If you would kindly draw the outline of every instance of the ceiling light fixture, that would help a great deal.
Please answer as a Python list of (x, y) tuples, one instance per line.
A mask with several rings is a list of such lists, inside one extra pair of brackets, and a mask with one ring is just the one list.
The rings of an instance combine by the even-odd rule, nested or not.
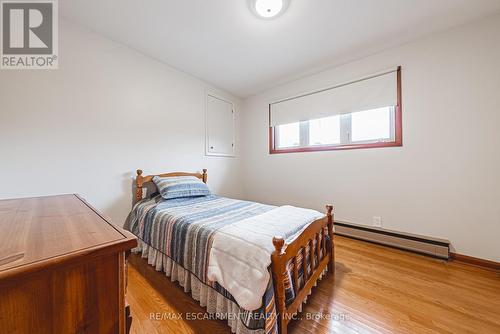
[(261, 18), (265, 19), (269, 19), (274, 18), (278, 16), (284, 12), (288, 6), (290, 0), (248, 0), (250, 8), (254, 14)]

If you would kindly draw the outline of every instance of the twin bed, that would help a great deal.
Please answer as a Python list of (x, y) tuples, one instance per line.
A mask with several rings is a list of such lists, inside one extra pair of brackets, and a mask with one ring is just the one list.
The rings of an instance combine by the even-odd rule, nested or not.
[(190, 173), (180, 172), (143, 176), (142, 171), (138, 169), (136, 180), (136, 202), (124, 227), (138, 237), (139, 245), (136, 251), (159, 271), (164, 271), (172, 281), (176, 281), (211, 313), (228, 322), (232, 331), (238, 334), (287, 333), (287, 324), (301, 308), (312, 288), (327, 271), (334, 274), (333, 207), (326, 205), (326, 216), (315, 211), (287, 206), (279, 207), (226, 198), (211, 194), (201, 196), (166, 199), (156, 191), (143, 199), (143, 187), (154, 185), (153, 179), (163, 178), (195, 177), (207, 184), (207, 170), (200, 173)]

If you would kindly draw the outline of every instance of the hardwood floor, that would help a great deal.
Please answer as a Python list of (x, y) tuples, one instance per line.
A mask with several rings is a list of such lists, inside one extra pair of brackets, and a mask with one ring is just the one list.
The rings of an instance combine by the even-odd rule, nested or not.
[[(342, 237), (336, 236), (336, 277), (329, 275), (315, 287), (302, 313), (302, 320), (292, 321), (289, 326), (289, 334), (307, 333), (438, 333), (500, 333), (500, 273), (456, 262), (448, 262)], [(232, 333), (225, 322), (216, 320), (185, 320), (193, 312), (206, 312), (177, 283), (173, 283), (138, 256), (131, 255), (129, 268), (128, 297), (133, 317), (132, 333)], [(170, 314), (172, 319), (151, 319), (151, 313)]]

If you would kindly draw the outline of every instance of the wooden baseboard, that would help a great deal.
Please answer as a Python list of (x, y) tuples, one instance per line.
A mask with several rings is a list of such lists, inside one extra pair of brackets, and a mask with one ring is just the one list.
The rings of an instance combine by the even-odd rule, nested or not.
[(460, 254), (456, 253), (450, 252), (450, 258), (453, 260), (480, 267), (491, 269), (498, 271), (500, 271), (500, 263), (494, 261), (483, 259), (473, 257)]

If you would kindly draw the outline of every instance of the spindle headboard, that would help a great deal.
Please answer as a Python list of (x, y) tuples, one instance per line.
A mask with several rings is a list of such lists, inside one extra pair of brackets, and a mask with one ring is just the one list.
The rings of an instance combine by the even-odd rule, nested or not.
[(153, 177), (157, 176), (162, 177), (188, 176), (195, 176), (201, 180), (205, 183), (207, 183), (207, 169), (203, 169), (202, 173), (196, 172), (198, 173), (182, 172), (172, 172), (160, 174), (156, 174), (144, 176), (142, 176), (143, 172), (141, 169), (138, 169), (136, 179), (136, 193), (135, 200), (138, 201), (143, 198), (143, 188), (144, 184), (152, 182)]

